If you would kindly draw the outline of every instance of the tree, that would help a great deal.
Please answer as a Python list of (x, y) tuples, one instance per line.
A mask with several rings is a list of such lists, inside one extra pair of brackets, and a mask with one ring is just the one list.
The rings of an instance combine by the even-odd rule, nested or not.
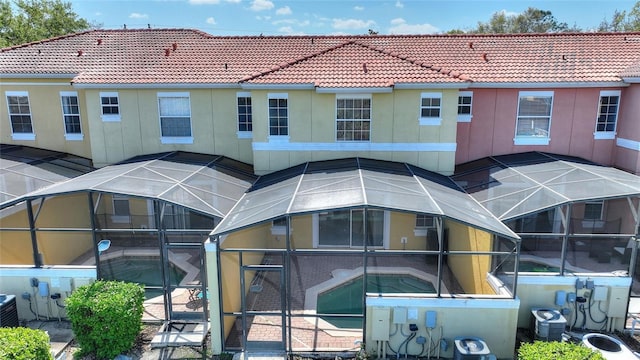
[(0, 47), (5, 47), (49, 38), (89, 29), (91, 25), (87, 20), (80, 18), (72, 9), (70, 3), (59, 0), (14, 0), (13, 4), (8, 0), (0, 0)]
[(640, 31), (640, 2), (638, 0), (629, 12), (622, 10), (624, 11), (615, 10), (610, 20), (604, 19), (600, 24), (597, 31), (602, 32), (625, 32)]
[[(576, 26), (569, 27), (567, 23), (560, 22), (552, 15), (551, 11), (542, 10), (530, 7), (522, 13), (513, 15), (509, 15), (504, 11), (495, 12), (488, 22), (478, 22), (477, 28), (466, 31), (469, 33), (544, 33), (557, 32), (580, 31)], [(459, 33), (461, 30), (453, 30), (448, 33)]]

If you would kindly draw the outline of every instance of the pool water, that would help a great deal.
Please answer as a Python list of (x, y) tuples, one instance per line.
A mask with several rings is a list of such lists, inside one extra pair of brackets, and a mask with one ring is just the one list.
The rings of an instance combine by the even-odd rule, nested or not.
[[(162, 263), (158, 257), (139, 257), (125, 256), (101, 261), (100, 264), (101, 275), (103, 279), (110, 280), (124, 281), (142, 284), (146, 287), (162, 287)], [(172, 285), (178, 285), (186, 274), (171, 263), (168, 269)], [(158, 290), (146, 289), (146, 296), (148, 298), (162, 294), (162, 290)]]
[(520, 261), (518, 269), (520, 272), (552, 272), (559, 273), (561, 268), (539, 263), (532, 261)]
[[(317, 314), (344, 314), (363, 315), (363, 302), (364, 298), (363, 289), (363, 278), (360, 276), (325, 292), (318, 294), (317, 305)], [(366, 293), (436, 293), (434, 285), (430, 282), (410, 275), (394, 274), (371, 274), (367, 276)], [(321, 318), (339, 328), (362, 328), (362, 318), (324, 317)]]

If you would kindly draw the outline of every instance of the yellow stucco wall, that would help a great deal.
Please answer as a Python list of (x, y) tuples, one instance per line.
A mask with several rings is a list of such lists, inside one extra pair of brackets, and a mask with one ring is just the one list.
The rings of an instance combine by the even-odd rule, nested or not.
[[(90, 229), (91, 225), (89, 217), (87, 194), (74, 194), (44, 199), (41, 208), (37, 202), (32, 205), (33, 211), (38, 216), (35, 224), (37, 228), (65, 229)], [(87, 231), (78, 232), (74, 231), (54, 231), (38, 230), (36, 234), (38, 249), (42, 255), (43, 265), (66, 265), (87, 252), (91, 251), (93, 242), (91, 232)], [(0, 264), (7, 265), (33, 265), (33, 252), (31, 242), (31, 235), (29, 231), (1, 231), (0, 236)], [(26, 206), (22, 206), (14, 213), (1, 219), (0, 227), (5, 228), (29, 228)]]
[[(87, 110), (92, 131), (92, 156), (95, 166), (100, 167), (138, 155), (178, 150), (210, 154), (224, 155), (248, 163), (252, 163), (251, 139), (238, 139), (237, 130), (236, 89), (124, 89), (119, 90), (107, 89), (92, 89), (86, 91)], [(193, 144), (162, 144), (158, 108), (158, 96), (159, 92), (188, 92), (190, 97)], [(103, 122), (100, 116), (100, 92), (117, 92), (120, 104), (121, 121)]]
[[(36, 78), (32, 79), (5, 79), (0, 82), (0, 86), (2, 98), (0, 102), (0, 143), (9, 144), (17, 144), (64, 152), (84, 157), (91, 158), (91, 145), (89, 135), (88, 116), (85, 105), (85, 92), (81, 89), (74, 89), (70, 84), (71, 79), (47, 79)], [(30, 110), (35, 140), (13, 140), (7, 105), (6, 91), (24, 91), (28, 92)], [(84, 136), (82, 140), (66, 140), (60, 93), (62, 91), (73, 91), (77, 92), (80, 108), (81, 128)]]
[[(468, 294), (496, 294), (486, 280), (486, 276), (490, 269), (491, 261), (491, 256), (485, 255), (448, 255), (448, 266), (464, 290)], [(492, 234), (449, 220), (445, 222), (445, 228), (448, 228), (448, 243), (449, 251), (492, 251)]]
[[(319, 93), (309, 90), (276, 91), (254, 90), (252, 94), (253, 116), (253, 142), (268, 143), (268, 93), (286, 93), (288, 97), (290, 143), (328, 143), (336, 145), (332, 151), (318, 150), (254, 150), (254, 166), (256, 173), (262, 174), (296, 165), (308, 161), (318, 161), (339, 158), (359, 156), (384, 160), (407, 162), (431, 170), (446, 174), (453, 173), (455, 152), (390, 151), (360, 151), (348, 150), (349, 143), (335, 143), (336, 95)], [(371, 126), (371, 143), (392, 143), (396, 144), (425, 143), (456, 143), (458, 90), (433, 90), (442, 93), (442, 124), (438, 126), (421, 126), (418, 121), (421, 90), (395, 90), (391, 93), (379, 93), (371, 94), (372, 103)], [(347, 150), (338, 150), (341, 145), (347, 146)]]

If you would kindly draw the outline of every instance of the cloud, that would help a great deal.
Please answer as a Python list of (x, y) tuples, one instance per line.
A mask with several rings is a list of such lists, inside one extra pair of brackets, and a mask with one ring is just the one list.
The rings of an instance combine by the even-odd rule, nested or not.
[(517, 16), (521, 14), (522, 13), (512, 11), (508, 11), (505, 9), (503, 9), (497, 12), (503, 14), (508, 17), (514, 16)]
[(397, 0), (395, 4), (395, 7), (400, 8), (404, 8), (404, 4), (400, 2), (402, 1), (398, 0)]
[(309, 26), (311, 21), (307, 20), (287, 19), (283, 19), (281, 20), (276, 20), (271, 23), (273, 25), (288, 25), (305, 26)]
[(265, 21), (269, 21), (271, 18), (271, 16), (263, 16), (257, 15), (255, 18), (260, 21), (264, 20)]
[(365, 8), (362, 6), (354, 6), (353, 10), (358, 11), (363, 11)]
[(285, 6), (276, 10), (276, 15), (291, 15), (292, 13), (292, 11), (289, 6)]
[(375, 25), (375, 21), (371, 20), (347, 19), (332, 19), (332, 26), (334, 29), (343, 30), (364, 29), (371, 28)]
[(129, 18), (134, 19), (147, 19), (148, 17), (148, 15), (147, 14), (135, 13), (136, 12), (129, 14)]
[(254, 11), (260, 11), (269, 10), (273, 8), (274, 8), (274, 3), (269, 0), (253, 0), (251, 4), (250, 9)]
[(216, 21), (215, 21), (214, 17), (209, 17), (206, 19), (206, 23), (212, 25), (216, 25)]
[(431, 34), (436, 33), (440, 30), (438, 28), (432, 25), (427, 23), (423, 24), (408, 24), (403, 18), (397, 18), (390, 21), (391, 26), (388, 32), (390, 34)]
[(95, 16), (100, 16), (103, 14), (101, 12), (97, 12), (96, 11)]
[(220, 0), (188, 0), (189, 4), (195, 5), (212, 4), (219, 4)]
[(283, 33), (289, 35), (305, 35), (305, 33), (304, 32), (296, 31), (291, 27), (289, 26), (286, 26), (278, 28), (278, 32)]

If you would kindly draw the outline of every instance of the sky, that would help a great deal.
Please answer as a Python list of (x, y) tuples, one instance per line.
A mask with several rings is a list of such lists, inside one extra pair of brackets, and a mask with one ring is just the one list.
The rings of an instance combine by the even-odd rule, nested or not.
[(636, 1), (600, 0), (441, 0), (229, 0), (71, 0), (72, 8), (80, 17), (101, 25), (103, 29), (134, 28), (183, 28), (198, 29), (214, 35), (246, 36), (251, 35), (309, 35), (364, 34), (370, 29), (383, 34), (425, 34), (444, 33), (453, 29), (469, 30), (476, 27), (479, 21), (487, 22), (494, 13), (503, 11), (509, 14), (518, 14), (530, 7), (551, 11), (556, 19), (571, 26), (575, 25), (584, 30), (594, 29), (605, 19), (610, 20), (615, 10), (629, 11)]

